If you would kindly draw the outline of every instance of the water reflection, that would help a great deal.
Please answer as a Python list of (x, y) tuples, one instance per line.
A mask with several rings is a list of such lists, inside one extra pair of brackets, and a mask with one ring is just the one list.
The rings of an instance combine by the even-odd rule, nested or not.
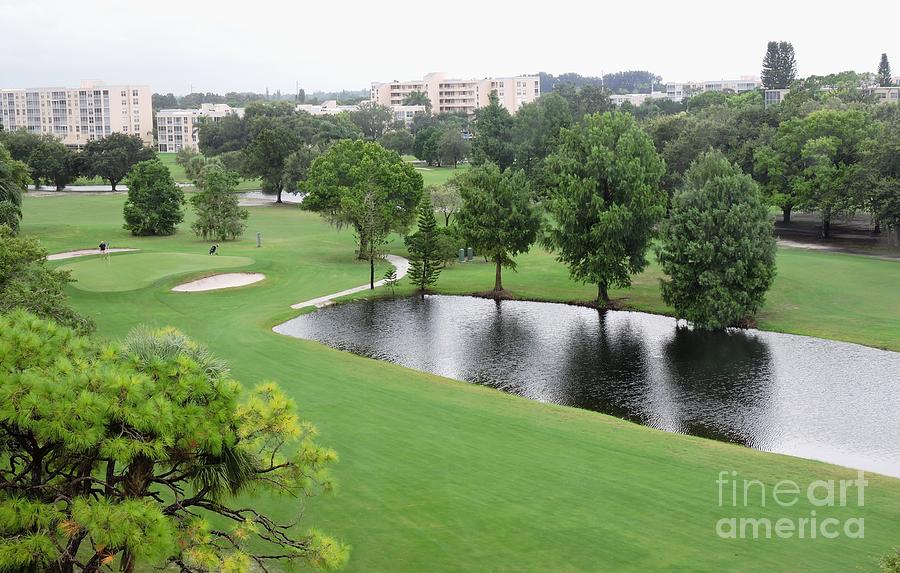
[(704, 332), (678, 326), (674, 319), (642, 313), (595, 310), (556, 304), (509, 301), (501, 302), (465, 297), (428, 296), (340, 305), (297, 318), (275, 328), (284, 334), (321, 341), (333, 347), (521, 395), (531, 399), (598, 411), (662, 429), (740, 443), (764, 450), (808, 457), (900, 476), (900, 422), (894, 414), (900, 398), (900, 354), (814, 338), (753, 331)]

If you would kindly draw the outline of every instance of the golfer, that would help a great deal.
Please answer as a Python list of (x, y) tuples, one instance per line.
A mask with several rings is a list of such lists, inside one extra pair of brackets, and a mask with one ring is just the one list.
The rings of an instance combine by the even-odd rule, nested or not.
[(218, 246), (219, 245), (215, 244), (211, 246), (209, 250), (209, 255), (217, 255), (218, 253)]

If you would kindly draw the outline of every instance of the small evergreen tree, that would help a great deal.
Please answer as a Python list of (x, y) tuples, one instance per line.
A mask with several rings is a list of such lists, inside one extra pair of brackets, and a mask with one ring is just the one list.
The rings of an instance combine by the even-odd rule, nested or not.
[(886, 87), (892, 85), (892, 73), (887, 54), (882, 52), (877, 74), (877, 79), (879, 86)]
[(390, 288), (393, 295), (395, 292), (395, 288), (398, 282), (396, 270), (393, 266), (384, 274), (384, 285)]
[(175, 233), (176, 227), (184, 218), (182, 206), (185, 202), (183, 192), (175, 183), (167, 167), (156, 159), (138, 163), (133, 167), (126, 180), (129, 188), (128, 197), (124, 206), (125, 229), (130, 230), (133, 235), (141, 236), (150, 235), (171, 235)]
[(440, 247), (439, 232), (434, 214), (434, 210), (429, 195), (425, 193), (417, 209), (418, 215), (418, 228), (416, 232), (406, 237), (405, 242), (410, 254), (410, 262), (409, 279), (418, 291), (423, 292), (430, 286), (435, 284), (440, 274), (443, 264), (443, 259)]
[(200, 178), (204, 185), (201, 192), (192, 196), (191, 201), (197, 217), (191, 226), (196, 234), (206, 240), (226, 241), (237, 239), (243, 234), (248, 216), (248, 211), (240, 207), (238, 197), (235, 191), (239, 178), (236, 173), (224, 170), (219, 164), (211, 163), (203, 168)]
[(699, 328), (718, 329), (738, 324), (760, 308), (775, 276), (775, 259), (776, 245), (772, 230), (772, 222), (756, 183), (736, 165), (729, 162), (720, 151), (710, 151), (700, 156), (686, 173), (684, 187), (674, 198), (670, 217), (661, 225), (661, 243), (657, 248), (657, 257), (663, 270), (671, 278), (662, 280), (662, 300), (674, 307), (677, 317), (686, 319)]

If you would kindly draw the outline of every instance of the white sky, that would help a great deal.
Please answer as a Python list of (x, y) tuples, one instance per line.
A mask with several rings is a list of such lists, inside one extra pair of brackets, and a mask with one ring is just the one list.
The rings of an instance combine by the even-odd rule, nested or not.
[[(203, 0), (0, 0), (0, 87), (77, 86), (81, 79), (100, 79), (110, 83), (149, 84), (154, 91), (181, 94), (194, 91), (295, 91), (295, 81), (308, 91), (367, 88), (371, 82), (419, 78), (429, 71), (444, 71), (458, 77), (481, 77), (543, 72), (558, 74), (571, 71), (586, 75), (634, 69), (648, 69), (668, 81), (722, 79), (758, 74), (767, 41), (784, 39), (794, 43), (800, 76), (848, 70), (875, 71), (882, 51), (894, 57), (894, 75), (900, 74), (900, 2), (890, 0), (820, 1), (783, 0), (747, 2), (692, 0), (634, 0), (627, 2), (556, 0), (540, 2), (454, 1), (264, 0), (235, 2)], [(440, 6), (459, 7), (449, 14)]]

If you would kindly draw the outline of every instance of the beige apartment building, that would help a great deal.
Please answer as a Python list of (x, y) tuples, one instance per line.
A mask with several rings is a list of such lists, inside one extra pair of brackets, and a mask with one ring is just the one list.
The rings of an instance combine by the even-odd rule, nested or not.
[(82, 81), (79, 88), (52, 87), (48, 88), (0, 89), (0, 123), (6, 131), (24, 129), (32, 133), (54, 135), (68, 146), (80, 147), (92, 140), (99, 139), (113, 133), (122, 133), (140, 136), (147, 146), (153, 143), (153, 126), (151, 92), (149, 86), (133, 85), (106, 85), (100, 81)]
[(243, 117), (245, 108), (233, 108), (226, 104), (203, 103), (199, 109), (167, 109), (159, 110), (156, 115), (157, 131), (157, 149), (161, 152), (176, 152), (182, 149), (199, 150), (198, 139), (198, 126), (202, 118), (206, 118), (205, 121), (218, 121), (223, 118), (232, 115)]
[(431, 103), (433, 113), (461, 113), (472, 114), (477, 109), (487, 104), (491, 91), (496, 91), (501, 104), (514, 114), (525, 103), (534, 102), (540, 95), (540, 84), (538, 76), (520, 76), (500, 78), (472, 79), (468, 80), (449, 78), (443, 73), (428, 73), (422, 80), (385, 82), (373, 82), (370, 97), (371, 101), (383, 106), (392, 107), (403, 105), (405, 97), (414, 92), (425, 92)]

